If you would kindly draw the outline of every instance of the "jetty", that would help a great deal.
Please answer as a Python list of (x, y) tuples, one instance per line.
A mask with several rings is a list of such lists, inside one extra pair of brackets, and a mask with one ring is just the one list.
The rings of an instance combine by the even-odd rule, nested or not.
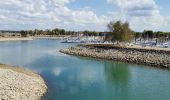
[(167, 49), (165, 48), (159, 49), (161, 48), (145, 48), (131, 47), (115, 46), (112, 44), (89, 44), (85, 45), (79, 45), (77, 46), (64, 49), (61, 49), (60, 52), (71, 55), (87, 57), (110, 60), (126, 62), (131, 63), (141, 64), (146, 65), (153, 66), (157, 67), (170, 68), (170, 50), (168, 47)]

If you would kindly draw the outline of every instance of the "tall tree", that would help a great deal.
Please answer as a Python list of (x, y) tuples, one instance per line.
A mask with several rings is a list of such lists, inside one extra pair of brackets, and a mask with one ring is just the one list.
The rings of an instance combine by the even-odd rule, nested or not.
[(154, 37), (154, 32), (151, 30), (146, 30), (148, 31), (144, 30), (143, 34), (143, 38), (146, 39), (153, 39)]
[(133, 34), (129, 26), (129, 23), (127, 22), (123, 23), (120, 21), (116, 21), (118, 22), (113, 23), (115, 22), (110, 22), (107, 26), (111, 34), (107, 36), (111, 37), (111, 41), (116, 42), (114, 41), (121, 42), (128, 42), (132, 40), (133, 38)]

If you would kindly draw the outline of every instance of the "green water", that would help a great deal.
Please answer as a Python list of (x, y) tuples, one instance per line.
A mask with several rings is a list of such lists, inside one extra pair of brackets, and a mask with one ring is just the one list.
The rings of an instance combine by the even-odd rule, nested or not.
[(3, 63), (18, 66), (23, 66), (28, 69), (32, 70), (39, 73), (44, 79), (48, 87), (48, 92), (43, 99), (46, 100), (170, 100), (170, 70), (156, 68), (139, 65), (108, 61), (91, 59), (71, 56), (65, 55), (58, 52), (59, 49), (68, 47), (75, 44), (61, 44), (60, 41), (54, 40), (35, 40), (33, 41), (29, 41), (7, 42), (0, 42), (0, 63)]

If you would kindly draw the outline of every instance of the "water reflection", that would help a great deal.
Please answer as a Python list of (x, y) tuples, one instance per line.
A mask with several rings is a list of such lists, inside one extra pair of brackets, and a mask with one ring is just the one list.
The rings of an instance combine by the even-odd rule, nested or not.
[(124, 100), (128, 98), (129, 96), (129, 86), (128, 86), (130, 78), (131, 75), (130, 70), (128, 66), (128, 64), (126, 64), (118, 62), (106, 62), (108, 61), (104, 62), (104, 68), (106, 80), (107, 81), (109, 85), (108, 85), (113, 91), (114, 98), (117, 98), (117, 100), (119, 99)]
[(169, 94), (170, 88), (170, 75), (169, 71), (166, 71), (155, 68), (150, 68), (142, 67), (138, 65), (133, 65), (116, 62), (107, 61), (84, 58), (65, 55), (57, 51), (62, 48), (67, 48), (73, 44), (61, 44), (60, 41), (50, 40), (33, 40), (35, 41), (6, 42), (0, 43), (0, 62), (2, 63), (20, 66), (24, 66), (24, 67), (39, 73), (44, 79), (48, 87), (48, 92), (44, 99), (47, 100), (153, 100), (169, 100), (170, 96)]
[(104, 62), (104, 67), (106, 76), (108, 80), (111, 84), (119, 84), (126, 85), (128, 83), (130, 76), (130, 71), (128, 65), (129, 64), (126, 64), (118, 62)]

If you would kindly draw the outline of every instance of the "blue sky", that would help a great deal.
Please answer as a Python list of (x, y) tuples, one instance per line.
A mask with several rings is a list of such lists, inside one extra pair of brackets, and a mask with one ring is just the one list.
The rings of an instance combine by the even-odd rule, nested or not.
[(136, 31), (150, 30), (159, 31), (170, 31), (170, 10), (169, 3), (170, 5), (170, 0), (0, 0), (0, 30), (25, 30), (38, 28), (39, 29), (52, 29), (57, 27), (59, 28), (63, 28), (67, 30), (73, 30), (80, 31), (87, 30), (104, 31), (108, 31), (106, 26), (109, 21), (115, 21), (120, 20), (123, 22), (128, 21), (132, 29)]
[(164, 15), (169, 16), (170, 12), (170, 0), (156, 0), (156, 4), (157, 4), (161, 14)]
[(105, 1), (107, 0), (78, 0), (76, 1), (71, 3), (67, 6), (70, 7), (72, 9), (84, 9), (85, 8), (93, 11), (98, 15), (103, 15), (109, 13), (107, 12), (112, 12), (117, 10), (117, 7), (112, 5), (113, 4), (109, 4)]

